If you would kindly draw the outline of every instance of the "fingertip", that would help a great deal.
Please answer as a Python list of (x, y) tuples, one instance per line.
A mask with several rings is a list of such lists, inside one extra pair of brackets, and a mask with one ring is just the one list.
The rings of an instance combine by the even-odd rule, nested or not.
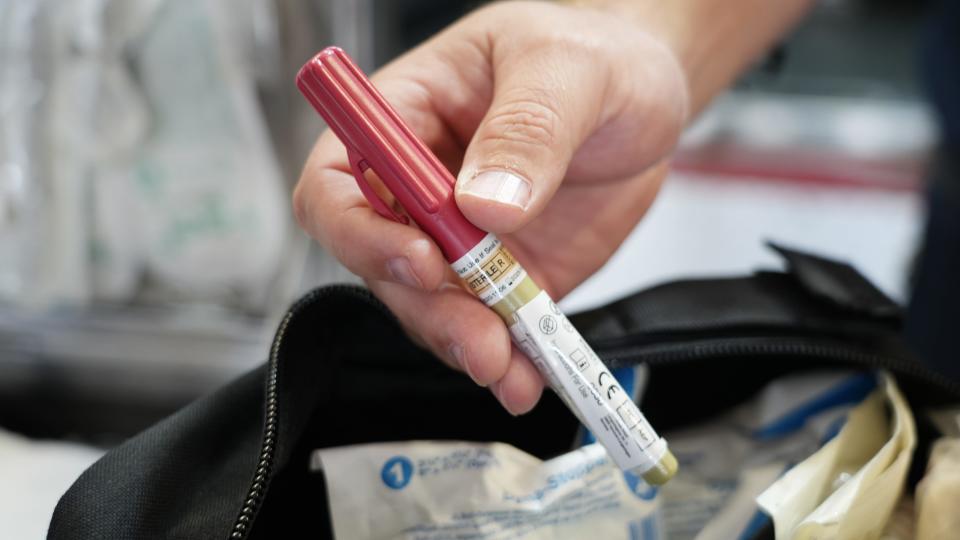
[(429, 291), (433, 291), (439, 288), (444, 282), (447, 266), (445, 261), (436, 244), (425, 238), (416, 238), (407, 242), (402, 250), (403, 256), (409, 261), (422, 289)]
[(511, 350), (509, 335), (501, 320), (484, 306), (472, 298), (468, 298), (470, 308), (461, 312), (459, 317), (450, 320), (451, 342), (459, 344), (463, 348), (462, 368), (476, 384), (483, 386), (487, 386), (504, 377), (510, 364)]
[(514, 347), (511, 355), (510, 364), (503, 378), (491, 385), (491, 390), (501, 404), (510, 414), (517, 416), (530, 412), (538, 402), (544, 389), (544, 382), (539, 372), (529, 359)]

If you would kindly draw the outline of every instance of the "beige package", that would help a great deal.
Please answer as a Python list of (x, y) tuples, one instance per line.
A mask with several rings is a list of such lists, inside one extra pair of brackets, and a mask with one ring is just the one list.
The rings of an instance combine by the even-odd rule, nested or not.
[(882, 374), (878, 389), (849, 413), (847, 422), (839, 434), (813, 455), (790, 470), (757, 498), (758, 505), (773, 518), (777, 540), (834, 539), (869, 540), (879, 538), (903, 490), (905, 479), (916, 443), (913, 415), (891, 376)]
[(916, 489), (916, 540), (940, 540), (957, 537), (960, 533), (960, 438), (953, 437), (939, 439), (932, 449), (926, 474)]

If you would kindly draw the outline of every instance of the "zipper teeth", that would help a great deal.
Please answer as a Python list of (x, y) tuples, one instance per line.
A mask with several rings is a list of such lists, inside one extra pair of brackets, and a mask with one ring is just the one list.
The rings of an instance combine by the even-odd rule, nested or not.
[(288, 329), (294, 317), (309, 305), (326, 296), (336, 293), (348, 293), (359, 298), (376, 307), (383, 313), (390, 313), (385, 306), (374, 300), (372, 293), (360, 287), (348, 285), (335, 285), (312, 291), (287, 311), (279, 326), (271, 347), (268, 368), (268, 374), (265, 392), (265, 412), (263, 434), (257, 466), (241, 510), (233, 525), (229, 538), (240, 540), (247, 538), (255, 515), (259, 509), (272, 476), (279, 423), (278, 412), (278, 387), (279, 353)]
[(277, 410), (278, 406), (278, 397), (277, 390), (279, 347), (290, 323), (295, 310), (291, 310), (285, 316), (279, 327), (276, 338), (271, 348), (267, 382), (265, 390), (265, 416), (262, 441), (256, 470), (241, 510), (234, 524), (230, 537), (232, 539), (242, 539), (247, 537), (254, 516), (259, 508), (272, 470), (278, 426)]
[(803, 355), (822, 358), (839, 359), (866, 366), (891, 369), (897, 372), (907, 374), (945, 389), (960, 397), (960, 384), (941, 374), (912, 361), (906, 361), (901, 358), (853, 351), (842, 347), (795, 343), (769, 343), (742, 343), (708, 344), (697, 346), (693, 352), (666, 351), (643, 354), (637, 347), (613, 347), (606, 350), (603, 356), (609, 360), (618, 361), (630, 360), (643, 362), (653, 365), (681, 361), (695, 361), (705, 357), (720, 355), (774, 355), (778, 354)]

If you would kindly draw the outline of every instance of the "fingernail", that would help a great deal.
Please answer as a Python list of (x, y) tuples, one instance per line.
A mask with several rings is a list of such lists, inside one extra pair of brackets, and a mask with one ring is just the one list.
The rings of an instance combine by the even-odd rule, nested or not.
[(475, 383), (482, 386), (474, 374), (471, 370), (469, 362), (467, 360), (464, 348), (458, 344), (450, 344), (449, 349), (450, 355), (454, 358), (457, 363)]
[(392, 277), (398, 282), (408, 286), (423, 289), (422, 283), (413, 270), (411, 265), (408, 259), (404, 257), (399, 257), (388, 260), (387, 264), (388, 270)]
[(505, 398), (503, 392), (503, 384), (497, 384), (494, 389), (494, 394), (497, 399), (508, 413), (514, 417), (519, 416), (512, 408)]
[(524, 209), (530, 203), (531, 189), (530, 181), (505, 171), (485, 171), (465, 181), (460, 188), (460, 192), (501, 204), (511, 205)]

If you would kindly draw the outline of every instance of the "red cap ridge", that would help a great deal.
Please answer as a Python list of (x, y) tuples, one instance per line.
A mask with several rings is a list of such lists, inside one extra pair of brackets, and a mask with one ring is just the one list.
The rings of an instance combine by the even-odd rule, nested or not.
[(346, 147), (351, 168), (361, 190), (372, 206), (382, 216), (403, 223), (408, 222), (382, 200), (367, 182), (362, 172), (371, 168), (416, 224), (436, 241), (449, 262), (455, 261), (477, 244), (486, 234), (467, 220), (457, 207), (454, 196), (455, 179), (432, 152), (411, 130), (344, 51), (337, 47), (327, 47), (303, 66), (297, 76), (297, 86)]

